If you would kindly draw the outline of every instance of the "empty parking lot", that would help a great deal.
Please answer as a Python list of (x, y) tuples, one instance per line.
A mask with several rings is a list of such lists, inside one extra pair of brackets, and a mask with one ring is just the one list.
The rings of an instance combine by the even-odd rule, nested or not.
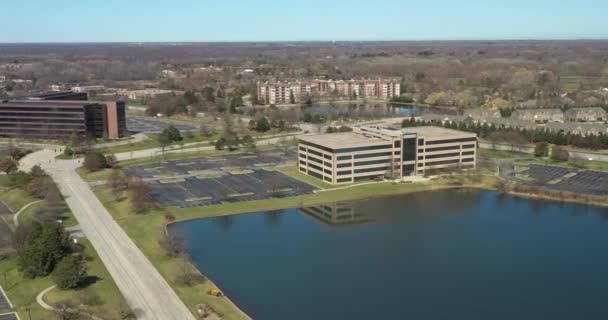
[(4, 314), (0, 314), (0, 320), (18, 320), (19, 318), (16, 313), (8, 313)]
[(125, 169), (125, 174), (140, 176), (148, 183), (156, 200), (163, 206), (189, 207), (229, 202), (259, 200), (274, 197), (285, 197), (312, 193), (316, 189), (305, 183), (274, 170), (277, 166), (292, 164), (295, 160), (296, 154), (295, 148), (282, 148), (274, 150), (232, 154), (221, 156), (187, 159), (136, 166)]
[(516, 180), (521, 183), (545, 187), (557, 190), (593, 195), (608, 195), (608, 172), (586, 170), (534, 164), (528, 164), (526, 169), (518, 173), (529, 176), (530, 180), (528, 181), (511, 177), (511, 179)]

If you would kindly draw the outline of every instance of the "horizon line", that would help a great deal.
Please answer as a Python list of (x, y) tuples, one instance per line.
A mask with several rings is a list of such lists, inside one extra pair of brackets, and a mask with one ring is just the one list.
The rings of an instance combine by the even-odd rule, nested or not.
[(43, 41), (21, 42), (0, 42), (0, 45), (54, 44), (195, 44), (212, 43), (216, 44), (245, 43), (362, 43), (369, 42), (367, 43), (382, 42), (386, 43), (407, 42), (531, 42), (535, 41), (539, 42), (560, 41), (568, 42), (569, 41), (608, 41), (608, 38), (540, 38), (486, 39), (412, 39), (408, 40), (404, 39), (400, 40), (220, 40), (198, 41), (108, 41)]

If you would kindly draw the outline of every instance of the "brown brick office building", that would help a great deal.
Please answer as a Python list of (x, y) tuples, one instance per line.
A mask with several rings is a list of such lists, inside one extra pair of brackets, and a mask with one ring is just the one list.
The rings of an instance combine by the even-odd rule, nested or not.
[(20, 99), (20, 100), (0, 101), (0, 137), (23, 138), (50, 140), (66, 139), (75, 131), (84, 136), (92, 138), (105, 138), (114, 139), (124, 137), (126, 133), (125, 104), (121, 101), (114, 102), (104, 101), (100, 102), (81, 100), (76, 101), (68, 100)]

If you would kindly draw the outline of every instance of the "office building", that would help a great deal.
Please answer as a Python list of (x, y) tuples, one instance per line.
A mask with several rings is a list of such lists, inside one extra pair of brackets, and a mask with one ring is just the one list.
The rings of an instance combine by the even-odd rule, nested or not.
[(342, 133), (309, 135), (299, 137), (299, 145), (298, 166), (300, 171), (333, 184), (346, 183), (382, 178), (395, 179), (411, 176), (431, 175), (448, 169), (475, 168), (476, 164), (476, 134), (437, 127), (416, 127), (400, 129), (364, 126), (355, 128), (353, 132)]
[(78, 132), (81, 136), (91, 138), (105, 138), (114, 139), (123, 137), (127, 135), (126, 122), (126, 111), (125, 103), (121, 101), (98, 101), (74, 100), (62, 100), (68, 97), (75, 98), (83, 98), (80, 94), (72, 95), (66, 92), (57, 95), (43, 94), (20, 98), (16, 100), (5, 100), (0, 102), (0, 137), (51, 140), (59, 140), (68, 138), (74, 131)]

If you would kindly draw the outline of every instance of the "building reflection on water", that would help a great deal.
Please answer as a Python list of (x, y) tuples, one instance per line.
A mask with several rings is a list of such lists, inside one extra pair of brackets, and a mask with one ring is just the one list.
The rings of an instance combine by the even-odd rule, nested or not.
[(351, 203), (333, 203), (331, 204), (327, 204), (302, 208), (298, 211), (319, 221), (330, 226), (339, 226), (356, 224), (369, 222), (375, 219), (370, 215), (361, 210), (357, 210)]

